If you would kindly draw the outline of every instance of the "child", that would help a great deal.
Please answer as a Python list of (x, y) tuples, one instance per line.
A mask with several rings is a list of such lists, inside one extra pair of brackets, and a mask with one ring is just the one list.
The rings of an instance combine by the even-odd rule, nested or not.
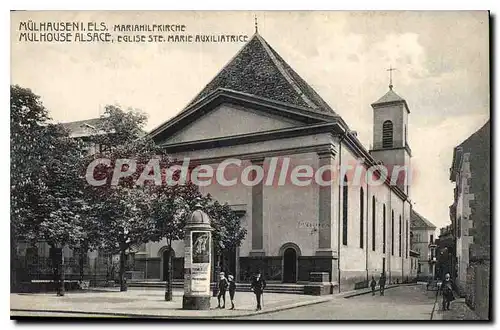
[(375, 294), (376, 281), (375, 280), (373, 275), (371, 281), (370, 285), (372, 292), (372, 296), (376, 295)]
[(234, 305), (234, 296), (235, 294), (236, 286), (233, 275), (229, 275), (228, 277), (229, 281), (229, 286), (228, 288), (231, 302), (232, 308), (231, 306), (231, 310), (234, 310), (235, 306)]

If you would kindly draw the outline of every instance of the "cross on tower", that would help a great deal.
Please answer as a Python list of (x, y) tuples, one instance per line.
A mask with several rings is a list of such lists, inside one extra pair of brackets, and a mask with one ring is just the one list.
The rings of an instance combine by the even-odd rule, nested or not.
[(258, 33), (258, 26), (257, 17), (255, 14), (255, 33)]
[(389, 69), (386, 70), (389, 71), (390, 77), (390, 82), (389, 87), (392, 91), (393, 86), (392, 81), (392, 71), (398, 70), (396, 68), (392, 68), (392, 64)]

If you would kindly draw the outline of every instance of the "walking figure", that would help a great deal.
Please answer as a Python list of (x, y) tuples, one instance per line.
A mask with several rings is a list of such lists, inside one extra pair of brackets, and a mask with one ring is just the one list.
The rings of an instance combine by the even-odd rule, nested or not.
[(372, 292), (372, 296), (376, 295), (375, 294), (375, 292), (376, 282), (374, 277), (373, 275), (370, 283), (370, 285)]
[(261, 304), (261, 298), (264, 290), (266, 286), (266, 283), (261, 274), (260, 270), (258, 271), (257, 271), (256, 275), (253, 279), (251, 284), (251, 288), (255, 295), (256, 295), (257, 307), (257, 311), (262, 309)]
[(228, 276), (229, 283), (229, 287), (228, 288), (231, 302), (232, 308), (231, 306), (231, 310), (234, 310), (235, 306), (234, 305), (234, 299), (236, 287), (233, 274)]
[(450, 274), (448, 272), (445, 276), (445, 280), (442, 283), (438, 290), (438, 295), (440, 291), (443, 297), (442, 304), (442, 309), (443, 311), (448, 310), (450, 310), (450, 302), (454, 300), (455, 300), (455, 298), (453, 292), (454, 285), (450, 278)]
[[(218, 296), (217, 294), (218, 302), (218, 307), (216, 308), (221, 308), (225, 308), (225, 295), (229, 284), (227, 279), (225, 278), (225, 274), (226, 273), (222, 272), (220, 273), (220, 277), (218, 285)], [(223, 301), (223, 303), (222, 307), (221, 306), (221, 297)]]
[(384, 294), (385, 289), (386, 279), (385, 273), (381, 273), (381, 276), (379, 280), (379, 285), (380, 295), (383, 296)]

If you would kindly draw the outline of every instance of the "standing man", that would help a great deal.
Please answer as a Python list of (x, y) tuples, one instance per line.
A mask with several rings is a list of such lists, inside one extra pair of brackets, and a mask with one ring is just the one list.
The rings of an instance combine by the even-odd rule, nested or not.
[[(225, 273), (221, 271), (220, 276), (220, 277), (218, 285), (218, 296), (217, 294), (218, 302), (218, 308), (225, 308), (225, 297), (226, 291), (228, 287), (228, 281), (225, 277)], [(222, 307), (221, 307), (220, 302), (221, 304), (221, 298), (223, 299), (223, 303)]]
[(229, 287), (228, 288), (231, 302), (232, 308), (231, 306), (231, 310), (234, 310), (235, 306), (234, 305), (234, 299), (236, 287), (233, 274), (228, 276), (229, 283)]
[(450, 310), (450, 302), (454, 300), (455, 300), (454, 294), (453, 293), (454, 285), (450, 278), (450, 274), (448, 273), (447, 273), (444, 280), (441, 285), (438, 289), (438, 294), (440, 290), (443, 296), (442, 305), (442, 309), (443, 311), (448, 310)]
[(257, 307), (257, 311), (262, 309), (261, 304), (261, 297), (266, 286), (266, 282), (263, 278), (260, 270), (258, 270), (255, 277), (253, 279), (251, 284), (251, 288), (255, 295), (256, 295)]
[(372, 292), (372, 296), (375, 296), (375, 292), (376, 282), (374, 277), (373, 275), (371, 281), (370, 285)]
[(379, 280), (380, 294), (382, 296), (384, 295), (386, 280), (386, 278), (385, 273), (381, 273), (381, 276)]

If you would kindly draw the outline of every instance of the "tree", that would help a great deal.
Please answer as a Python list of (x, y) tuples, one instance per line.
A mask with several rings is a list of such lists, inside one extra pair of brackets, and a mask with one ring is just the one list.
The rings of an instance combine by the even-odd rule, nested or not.
[[(157, 233), (157, 225), (155, 217), (157, 206), (152, 203), (158, 191), (153, 181), (147, 181), (137, 186), (137, 181), (141, 176), (151, 159), (158, 160), (158, 165), (163, 167), (170, 163), (168, 155), (150, 139), (144, 135), (144, 128), (147, 118), (144, 114), (134, 110), (124, 111), (116, 106), (107, 106), (105, 112), (101, 117), (101, 121), (96, 128), (96, 133), (92, 138), (92, 142), (106, 148), (100, 148), (100, 152), (89, 157), (87, 161), (89, 163), (98, 158), (104, 158), (110, 161), (109, 165), (100, 164), (95, 169), (93, 174), (95, 178), (106, 178), (106, 183), (102, 186), (87, 186), (88, 199), (92, 201), (93, 217), (97, 220), (90, 223), (89, 230), (99, 237), (100, 247), (120, 254), (120, 286), (122, 291), (126, 290), (124, 278), (126, 251), (132, 247), (145, 243), (156, 237)], [(131, 174), (120, 179), (116, 186), (112, 179), (116, 169), (123, 172), (131, 169)], [(119, 163), (126, 159), (127, 164)], [(129, 167), (135, 165), (135, 169)]]
[[(66, 245), (75, 243), (81, 233), (80, 220), (80, 211), (86, 207), (82, 194), (81, 176), (79, 174), (79, 167), (82, 149), (78, 141), (70, 139), (66, 131), (59, 125), (52, 125), (47, 111), (41, 102), (39, 97), (30, 90), (17, 86), (11, 86), (11, 249), (15, 254), (15, 247), (19, 239), (34, 243), (39, 240), (47, 240), (51, 247), (61, 249)], [(62, 254), (51, 254), (58, 259), (52, 259), (53, 266), (57, 269), (57, 279), (60, 284), (58, 294), (64, 294), (62, 259)]]
[(227, 203), (222, 204), (217, 201), (212, 199), (209, 194), (205, 199), (205, 207), (207, 213), (211, 219), (211, 224), (214, 229), (212, 236), (214, 244), (215, 260), (217, 260), (216, 271), (220, 271), (221, 267), (222, 259), (230, 253), (235, 251), (242, 243), (247, 233), (247, 231), (241, 224), (240, 218), (231, 208)]
[[(189, 217), (198, 198), (202, 196), (197, 187), (189, 181), (184, 184), (172, 185), (164, 185), (157, 187), (151, 197), (152, 205), (152, 216), (156, 223), (156, 229), (154, 234), (151, 238), (152, 241), (159, 241), (166, 238), (167, 249), (168, 271), (165, 290), (165, 301), (172, 301), (173, 264), (172, 261), (172, 241), (181, 240), (184, 238), (184, 229), (188, 217)], [(178, 181), (180, 173), (173, 173), (173, 179)]]

